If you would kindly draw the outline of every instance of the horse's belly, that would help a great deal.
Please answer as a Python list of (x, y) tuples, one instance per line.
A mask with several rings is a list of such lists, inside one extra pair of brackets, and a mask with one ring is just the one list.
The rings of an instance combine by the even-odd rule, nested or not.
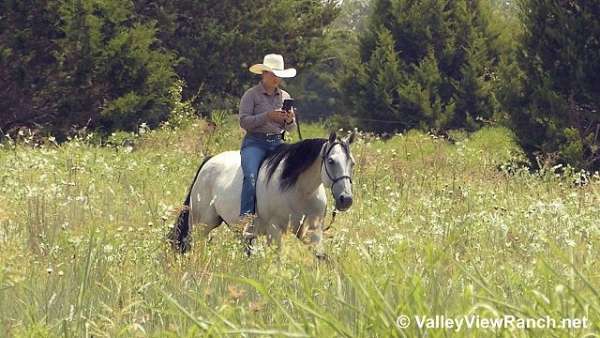
[(291, 226), (290, 230), (294, 231), (301, 222), (303, 218), (310, 216), (321, 216), (325, 213), (327, 201), (324, 189), (321, 187), (312, 195), (301, 198), (291, 190), (282, 192), (277, 187), (269, 186), (259, 186), (257, 189), (257, 210), (262, 222), (265, 226), (275, 225), (284, 230)]
[(241, 168), (238, 173), (237, 173), (228, 179), (214, 182), (216, 188), (215, 191), (215, 200), (214, 204), (218, 214), (223, 218), (226, 223), (231, 224), (236, 223), (239, 219), (241, 203), (242, 177)]

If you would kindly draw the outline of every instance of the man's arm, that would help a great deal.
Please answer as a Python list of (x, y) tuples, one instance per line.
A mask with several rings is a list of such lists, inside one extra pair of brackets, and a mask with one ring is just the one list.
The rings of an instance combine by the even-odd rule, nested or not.
[(239, 108), (239, 120), (240, 126), (248, 132), (250, 132), (267, 123), (269, 119), (267, 113), (263, 113), (255, 115), (252, 114), (254, 107), (253, 95), (248, 92), (246, 92), (242, 97)]

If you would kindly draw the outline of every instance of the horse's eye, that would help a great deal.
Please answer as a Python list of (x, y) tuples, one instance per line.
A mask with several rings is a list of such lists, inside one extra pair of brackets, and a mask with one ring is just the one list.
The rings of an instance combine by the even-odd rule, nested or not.
[(334, 160), (330, 158), (331, 159), (328, 159), (327, 163), (330, 165), (334, 164)]

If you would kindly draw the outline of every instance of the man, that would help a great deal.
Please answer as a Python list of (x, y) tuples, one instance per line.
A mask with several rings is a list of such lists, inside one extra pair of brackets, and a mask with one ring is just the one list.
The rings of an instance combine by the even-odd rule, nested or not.
[(297, 71), (293, 68), (285, 69), (283, 57), (278, 54), (269, 54), (264, 57), (263, 63), (254, 65), (249, 68), (250, 72), (261, 75), (261, 81), (256, 85), (245, 92), (241, 99), (239, 110), (240, 126), (247, 131), (241, 146), (241, 162), (243, 173), (243, 181), (240, 214), (244, 228), (244, 239), (251, 241), (255, 236), (253, 222), (255, 206), (256, 180), (258, 176), (259, 166), (268, 153), (274, 150), (283, 143), (283, 131), (290, 131), (295, 125), (295, 115), (293, 109), (289, 111), (282, 111), (283, 100), (292, 98), (287, 92), (279, 88), (282, 78), (291, 78), (295, 76)]

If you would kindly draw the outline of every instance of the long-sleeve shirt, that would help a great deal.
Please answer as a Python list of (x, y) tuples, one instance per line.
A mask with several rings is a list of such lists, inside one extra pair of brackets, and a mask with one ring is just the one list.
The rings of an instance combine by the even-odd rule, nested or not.
[(295, 119), (289, 124), (282, 125), (274, 122), (269, 119), (267, 114), (272, 111), (281, 110), (285, 99), (291, 99), (290, 95), (282, 89), (276, 88), (273, 94), (269, 94), (260, 81), (258, 84), (247, 90), (241, 99), (239, 110), (239, 116), (240, 126), (248, 132), (269, 133), (282, 133), (284, 130), (289, 131), (296, 125)]

